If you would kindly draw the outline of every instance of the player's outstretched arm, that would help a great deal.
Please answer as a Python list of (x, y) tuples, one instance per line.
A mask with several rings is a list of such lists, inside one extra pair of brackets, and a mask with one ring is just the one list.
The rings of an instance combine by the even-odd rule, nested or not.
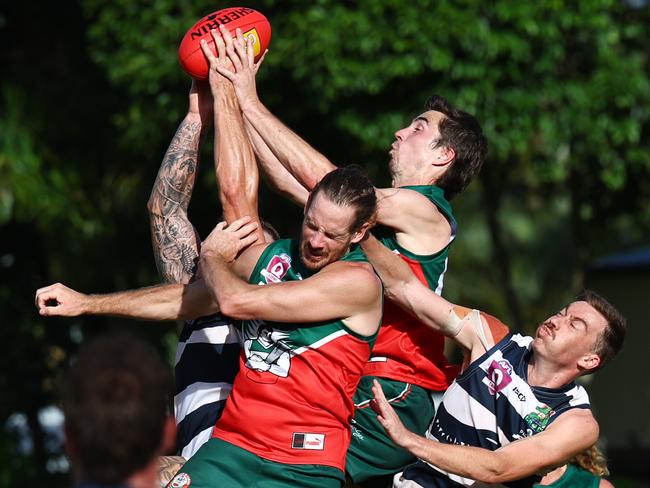
[[(413, 273), (406, 262), (380, 243), (374, 236), (369, 236), (361, 245), (366, 255), (384, 283), (386, 297), (436, 331), (452, 339), (469, 351), (471, 360), (481, 355), (496, 342), (495, 338), (501, 339), (505, 332), (497, 329), (492, 330), (479, 312), (449, 302), (421, 283)], [(479, 337), (479, 332), (484, 340)]]
[(415, 456), (448, 472), (461, 476), (490, 484), (502, 483), (523, 478), (562, 464), (597, 441), (599, 428), (589, 410), (574, 409), (562, 414), (543, 432), (511, 443), (494, 451), (477, 447), (446, 444), (424, 438), (406, 429), (385, 397), (380, 385), (375, 381), (373, 387), (374, 401), (370, 404), (378, 415), (378, 420), (395, 443), (409, 451)]
[(448, 318), (455, 305), (436, 294), (428, 288), (421, 284), (405, 262), (378, 241), (374, 236), (370, 235), (361, 245), (364, 252), (384, 283), (386, 297), (393, 301), (405, 310), (435, 330), (447, 336), (456, 336), (457, 330), (448, 324)]
[[(201, 47), (209, 65), (209, 83), (214, 103), (215, 150), (214, 154), (216, 175), (219, 186), (219, 194), (226, 222), (231, 222), (246, 215), (259, 224), (258, 207), (258, 198), (259, 176), (254, 154), (249, 140), (246, 134), (243, 121), (232, 83), (216, 71), (218, 67), (230, 67), (231, 63), (226, 54), (224, 42), (214, 28), (211, 33), (215, 42), (217, 53), (212, 52), (205, 41), (201, 40)], [(261, 243), (264, 236), (260, 225), (255, 230)]]
[(277, 193), (304, 208), (309, 196), (309, 191), (284, 167), (254, 128), (246, 119), (245, 122), (245, 127), (257, 158), (258, 165), (267, 184)]
[(202, 279), (188, 285), (180, 284), (166, 284), (150, 287), (106, 294), (82, 294), (62, 284), (58, 283), (36, 290), (35, 304), (41, 316), (50, 316), (74, 317), (81, 315), (106, 315), (140, 320), (161, 321), (191, 319), (217, 312), (218, 308)]
[(327, 158), (317, 151), (285, 125), (262, 104), (258, 97), (255, 82), (255, 76), (264, 58), (264, 56), (255, 64), (252, 46), (243, 37), (238, 28), (236, 44), (227, 29), (220, 25), (220, 31), (226, 45), (227, 53), (234, 66), (234, 70), (220, 69), (219, 72), (228, 78), (233, 84), (244, 118), (249, 122), (276, 157), (297, 180), (306, 188), (311, 190), (323, 176), (336, 168)]
[(147, 205), (149, 213), (152, 241), (155, 260), (160, 276), (164, 282), (177, 283), (188, 283), (193, 275), (198, 260), (200, 240), (187, 215), (187, 211), (195, 181), (199, 160), (199, 148), (201, 137), (212, 124), (212, 97), (207, 83), (194, 80), (190, 91), (188, 112), (178, 128), (163, 159)]

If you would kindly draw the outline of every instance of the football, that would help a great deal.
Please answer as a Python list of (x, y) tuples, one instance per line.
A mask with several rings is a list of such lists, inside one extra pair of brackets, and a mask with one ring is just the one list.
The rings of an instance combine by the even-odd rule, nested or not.
[(271, 37), (271, 25), (265, 16), (254, 9), (242, 7), (231, 7), (214, 12), (201, 19), (188, 30), (181, 41), (178, 52), (179, 61), (183, 69), (193, 78), (201, 80), (208, 79), (208, 63), (201, 49), (200, 42), (204, 38), (212, 50), (216, 51), (210, 29), (216, 29), (223, 24), (234, 36), (237, 28), (241, 29), (245, 38), (252, 37), (256, 62), (268, 47)]

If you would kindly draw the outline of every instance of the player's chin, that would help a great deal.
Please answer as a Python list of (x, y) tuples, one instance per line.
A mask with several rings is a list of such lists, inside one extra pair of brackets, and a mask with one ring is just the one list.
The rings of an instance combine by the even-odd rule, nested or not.
[(316, 256), (306, 253), (300, 258), (302, 263), (309, 271), (316, 272), (320, 270), (325, 267), (328, 263), (327, 259), (323, 256)]

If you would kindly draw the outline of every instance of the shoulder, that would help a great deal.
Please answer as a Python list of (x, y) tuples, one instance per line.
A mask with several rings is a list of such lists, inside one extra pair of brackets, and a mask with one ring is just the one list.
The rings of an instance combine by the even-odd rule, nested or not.
[(422, 211), (439, 213), (440, 209), (438, 204), (434, 203), (435, 198), (430, 197), (426, 192), (419, 191), (413, 188), (402, 187), (396, 188), (382, 188), (376, 189), (379, 205), (407, 207)]
[(265, 243), (259, 243), (251, 246), (242, 252), (237, 258), (234, 264), (234, 269), (237, 274), (247, 280), (257, 264), (263, 253), (271, 244)]
[(323, 279), (326, 279), (345, 293), (351, 293), (356, 297), (364, 295), (373, 296), (381, 291), (381, 281), (370, 264), (366, 262), (348, 261), (338, 261), (328, 265), (316, 274)]
[(361, 261), (337, 261), (324, 267), (318, 274), (330, 276), (335, 275), (340, 279), (349, 280), (353, 280), (358, 279), (364, 282), (380, 282), (379, 278), (374, 271), (374, 269), (370, 263)]

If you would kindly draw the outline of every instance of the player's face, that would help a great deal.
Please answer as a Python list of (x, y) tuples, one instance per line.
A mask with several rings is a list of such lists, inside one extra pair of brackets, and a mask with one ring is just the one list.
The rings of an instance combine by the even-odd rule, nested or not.
[(574, 365), (590, 355), (594, 355), (594, 346), (607, 325), (606, 319), (593, 307), (589, 303), (577, 300), (546, 320), (538, 327), (533, 344), (534, 349), (536, 353), (551, 358), (555, 362), (568, 365)]
[(417, 174), (431, 165), (443, 165), (450, 162), (448, 152), (445, 148), (441, 148), (437, 143), (440, 137), (439, 123), (445, 116), (441, 112), (433, 111), (427, 111), (416, 117), (411, 124), (395, 133), (396, 141), (391, 145), (389, 167), (392, 177), (406, 177)]
[(339, 206), (320, 192), (312, 200), (306, 211), (303, 221), (300, 243), (300, 257), (303, 265), (312, 271), (317, 271), (329, 264), (341, 258), (348, 250), (353, 239), (358, 234), (349, 231), (355, 217), (355, 212), (353, 208), (345, 206)]

